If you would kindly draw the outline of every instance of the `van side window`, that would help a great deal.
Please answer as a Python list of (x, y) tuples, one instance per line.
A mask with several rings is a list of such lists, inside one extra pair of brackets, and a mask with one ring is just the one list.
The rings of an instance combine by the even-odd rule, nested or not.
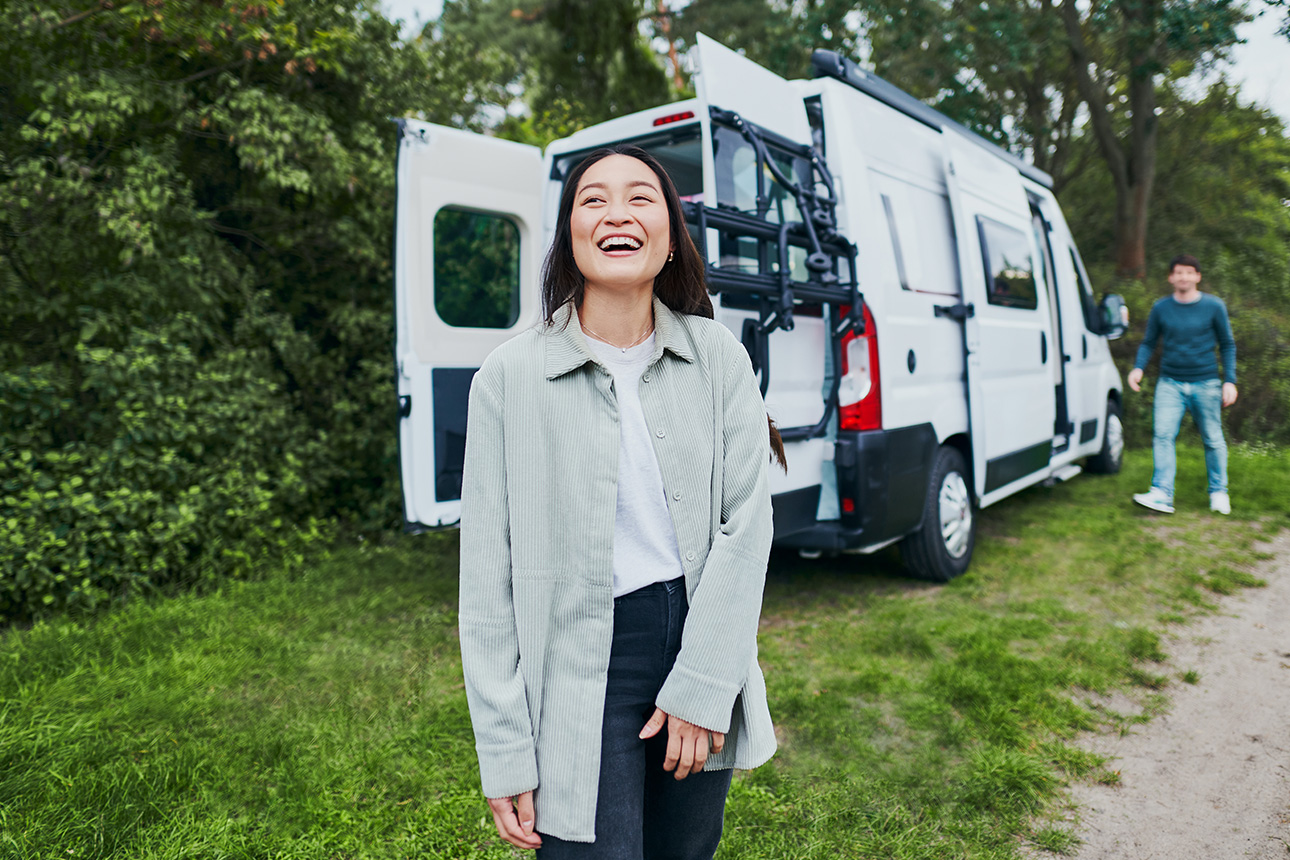
[(901, 287), (912, 292), (940, 295), (957, 296), (961, 293), (957, 248), (949, 201), (944, 191), (910, 176), (897, 176), (871, 167), (868, 176), (881, 208), (879, 218), (885, 218), (891, 241), (897, 278)]
[(520, 237), (517, 225), (506, 216), (444, 207), (436, 213), (433, 225), (434, 249), (434, 305), (439, 317), (450, 326), (480, 328), (509, 328), (518, 320), (520, 309)]
[(1025, 309), (1037, 309), (1037, 292), (1030, 238), (1023, 232), (979, 215), (977, 221), (987, 281), (987, 296), (990, 304)]
[(909, 278), (907, 272), (903, 253), (891, 199), (887, 194), (882, 194), (881, 198), (888, 225), (889, 231), (891, 237), (899, 281), (902, 288), (906, 290), (911, 289)]
[(1082, 263), (1075, 249), (1070, 249), (1071, 260), (1079, 287), (1080, 302), (1086, 329), (1093, 333), (1102, 334), (1102, 326), (1095, 296), (1086, 276)]

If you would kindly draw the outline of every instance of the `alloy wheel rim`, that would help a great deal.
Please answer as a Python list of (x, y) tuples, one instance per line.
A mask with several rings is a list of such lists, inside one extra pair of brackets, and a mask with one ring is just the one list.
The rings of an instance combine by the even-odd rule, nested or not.
[(939, 493), (939, 510), (942, 539), (947, 553), (955, 559), (962, 558), (968, 550), (972, 525), (972, 515), (970, 495), (962, 475), (957, 472), (951, 472), (943, 478)]
[(1117, 462), (1121, 459), (1124, 449), (1124, 435), (1122, 422), (1118, 415), (1112, 413), (1108, 415), (1106, 430), (1107, 438), (1107, 449), (1113, 461)]

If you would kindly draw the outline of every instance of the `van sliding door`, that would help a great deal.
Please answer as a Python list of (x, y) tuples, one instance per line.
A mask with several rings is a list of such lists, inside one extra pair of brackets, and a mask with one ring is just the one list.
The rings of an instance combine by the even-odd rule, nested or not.
[(1040, 254), (1031, 224), (1029, 203), (1017, 171), (1012, 166), (951, 138), (949, 175), (963, 269), (964, 302), (972, 306), (971, 316), (965, 320), (968, 350), (967, 374), (970, 398), (975, 490), (983, 507), (1047, 476), (1052, 455), (1055, 422), (1054, 363), (1061, 361), (1060, 341), (1053, 327)]

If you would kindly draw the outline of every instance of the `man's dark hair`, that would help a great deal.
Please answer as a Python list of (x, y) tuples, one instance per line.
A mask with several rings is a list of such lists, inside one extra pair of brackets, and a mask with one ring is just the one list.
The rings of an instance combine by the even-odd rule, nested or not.
[(1198, 273), (1202, 271), (1199, 261), (1196, 257), (1188, 254), (1180, 254), (1171, 259), (1168, 267), (1168, 271), (1171, 275), (1175, 267), (1180, 266), (1188, 266), (1194, 268)]

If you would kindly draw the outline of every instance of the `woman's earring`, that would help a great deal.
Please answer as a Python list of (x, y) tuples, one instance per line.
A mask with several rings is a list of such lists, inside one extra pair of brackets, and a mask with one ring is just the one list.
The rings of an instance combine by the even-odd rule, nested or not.
[(667, 259), (669, 263), (673, 261), (674, 252), (673, 250), (669, 250), (669, 255)]

